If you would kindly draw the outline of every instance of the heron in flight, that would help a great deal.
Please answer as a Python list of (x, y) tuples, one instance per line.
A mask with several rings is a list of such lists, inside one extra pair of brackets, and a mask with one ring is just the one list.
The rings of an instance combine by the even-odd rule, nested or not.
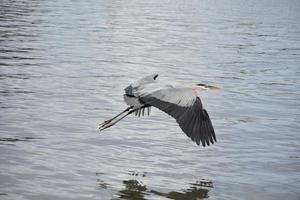
[(212, 144), (216, 142), (216, 138), (213, 126), (207, 111), (203, 107), (200, 99), (197, 95), (201, 92), (207, 90), (219, 90), (223, 88), (204, 84), (197, 84), (189, 88), (179, 88), (169, 85), (162, 85), (157, 80), (158, 74), (152, 74), (154, 75), (147, 76), (141, 79), (125, 88), (124, 101), (129, 107), (114, 117), (101, 123), (99, 126), (100, 131), (109, 128), (127, 116), (133, 113), (138, 116), (145, 115), (145, 109), (147, 109), (147, 114), (150, 115), (150, 108), (153, 106), (166, 113), (177, 120), (176, 121), (185, 134), (199, 145), (201, 143), (203, 147)]

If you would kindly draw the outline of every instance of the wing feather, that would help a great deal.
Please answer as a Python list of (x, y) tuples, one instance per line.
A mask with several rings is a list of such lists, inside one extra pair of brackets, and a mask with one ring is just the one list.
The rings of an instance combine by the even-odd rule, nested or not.
[(195, 95), (194, 96), (191, 90), (189, 95), (186, 91), (186, 89), (184, 94), (182, 94), (179, 88), (176, 92), (175, 88), (171, 88), (173, 89), (160, 90), (145, 96), (140, 97), (141, 101), (142, 101), (163, 111), (171, 116), (176, 119), (177, 122), (184, 133), (199, 145), (201, 141), (202, 146), (213, 144), (216, 140), (214, 129), (208, 114), (206, 110), (202, 106), (200, 98)]
[(196, 97), (193, 93), (193, 91), (189, 88), (175, 88), (170, 86), (163, 89), (151, 91), (150, 89), (150, 92), (140, 92), (142, 93), (138, 95), (141, 97), (149, 97), (147, 96), (153, 97), (162, 101), (171, 103), (184, 107), (188, 107), (194, 104)]

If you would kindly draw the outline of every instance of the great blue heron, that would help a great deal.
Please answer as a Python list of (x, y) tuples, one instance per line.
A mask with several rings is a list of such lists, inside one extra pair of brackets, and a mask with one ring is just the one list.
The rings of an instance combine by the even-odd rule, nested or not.
[[(200, 98), (197, 96), (200, 91), (209, 90), (218, 90), (223, 88), (221, 87), (211, 86), (204, 84), (197, 84), (190, 88), (177, 88), (170, 85), (162, 85), (156, 80), (159, 74), (154, 74), (143, 78), (125, 88), (124, 100), (129, 107), (119, 114), (112, 118), (103, 122), (103, 123), (98, 126), (101, 131), (112, 126), (127, 116), (133, 113), (139, 116), (141, 115), (145, 115), (145, 108), (149, 116), (151, 105), (174, 117), (184, 133), (199, 145), (202, 143), (202, 146), (213, 144), (216, 140), (215, 132), (207, 111), (203, 107)], [(117, 118), (122, 115), (123, 117)]]

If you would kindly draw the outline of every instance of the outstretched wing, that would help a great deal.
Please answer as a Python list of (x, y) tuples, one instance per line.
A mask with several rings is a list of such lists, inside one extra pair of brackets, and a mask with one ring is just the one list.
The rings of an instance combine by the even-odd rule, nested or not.
[(150, 86), (154, 84), (156, 79), (158, 76), (158, 74), (153, 74), (142, 78), (135, 83), (132, 84), (125, 88), (125, 93), (123, 96), (125, 103), (130, 106), (133, 106), (134, 109), (140, 108), (135, 113), (135, 115), (140, 117), (145, 115), (145, 110), (147, 107), (147, 114), (150, 115), (151, 107), (152, 106), (147, 105), (145, 108), (143, 102), (140, 101), (139, 96), (139, 92), (145, 90), (146, 87), (150, 85)]
[(152, 85), (150, 84), (154, 83), (158, 76), (158, 74), (153, 74), (144, 77), (140, 79), (136, 82), (128, 86), (123, 90), (125, 90), (125, 94), (131, 96), (135, 96), (137, 97), (136, 93), (140, 90), (142, 90), (145, 86)]
[(176, 119), (177, 122), (183, 131), (189, 137), (199, 145), (201, 141), (203, 146), (213, 144), (216, 140), (216, 138), (212, 123), (207, 112), (203, 107), (200, 98), (196, 96), (190, 88), (183, 88), (179, 89), (175, 88), (166, 89), (160, 90), (140, 96), (140, 98), (142, 101), (163, 111), (171, 116)]

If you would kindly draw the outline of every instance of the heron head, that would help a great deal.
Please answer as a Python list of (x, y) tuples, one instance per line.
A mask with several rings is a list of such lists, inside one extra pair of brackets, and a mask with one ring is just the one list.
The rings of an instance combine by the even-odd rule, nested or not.
[(213, 86), (205, 84), (196, 84), (195, 88), (201, 90), (222, 90), (223, 88), (224, 87), (217, 86)]

